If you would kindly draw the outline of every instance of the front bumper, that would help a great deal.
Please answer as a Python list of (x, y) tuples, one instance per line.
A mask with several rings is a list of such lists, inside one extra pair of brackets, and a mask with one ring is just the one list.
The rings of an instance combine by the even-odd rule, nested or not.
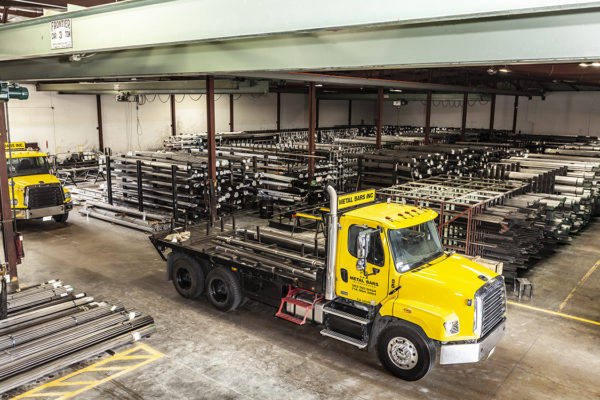
[(25, 220), (41, 218), (49, 216), (57, 215), (61, 215), (68, 212), (72, 209), (72, 203), (66, 203), (59, 206), (48, 207), (33, 209), (16, 209), (16, 218)]
[(449, 343), (441, 346), (440, 364), (448, 364), (471, 363), (477, 362), (489, 357), (495, 348), (497, 344), (505, 334), (505, 321), (503, 321), (483, 338), (475, 343), (459, 344), (453, 344)]

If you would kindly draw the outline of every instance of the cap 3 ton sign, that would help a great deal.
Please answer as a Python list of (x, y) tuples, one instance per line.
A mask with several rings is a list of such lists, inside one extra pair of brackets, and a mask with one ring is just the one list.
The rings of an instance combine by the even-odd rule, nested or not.
[(70, 19), (63, 19), (52, 21), (50, 23), (50, 27), (51, 49), (57, 49), (72, 48), (72, 27), (71, 22), (73, 21), (69, 18)]

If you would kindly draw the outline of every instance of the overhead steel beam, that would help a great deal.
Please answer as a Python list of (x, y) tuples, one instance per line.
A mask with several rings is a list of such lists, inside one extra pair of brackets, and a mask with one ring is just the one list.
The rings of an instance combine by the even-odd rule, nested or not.
[[(40, 83), (36, 85), (36, 91), (53, 91), (68, 94), (111, 94), (115, 95), (124, 92), (132, 94), (202, 94), (206, 93), (206, 84), (205, 80), (178, 80), (164, 81), (136, 81), (114, 82), (90, 82), (68, 83)], [(215, 93), (219, 94), (228, 93), (251, 93), (264, 94), (269, 92), (269, 85), (268, 81), (262, 80), (261, 81), (249, 80), (244, 81), (228, 79), (215, 79)]]
[[(169, 1), (141, 0), (94, 8), (0, 27), (0, 61), (0, 79), (21, 80), (66, 79), (97, 77), (183, 75), (238, 73), (247, 71), (356, 69), (561, 62), (599, 59), (600, 53), (600, 2), (538, 1), (524, 3), (511, 0), (502, 3), (466, 1), (459, 5), (439, 0), (419, 3), (409, 9), (401, 2), (383, 0), (376, 8), (365, 2), (334, 0), (323, 3), (315, 0), (293, 4), (271, 0), (261, 3), (259, 18), (247, 18), (258, 11), (253, 2), (173, 0)], [(50, 51), (49, 20), (72, 17), (74, 49)], [(81, 61), (69, 61), (65, 54), (86, 54)], [(123, 35), (121, 29), (105, 29), (111, 26), (128, 26), (128, 35)], [(160, 29), (146, 21), (162, 21)], [(486, 8), (488, 12), (466, 12)]]
[[(118, 3), (74, 11), (17, 24), (6, 30), (1, 30), (0, 60), (45, 56), (51, 53), (49, 45), (49, 22), (56, 19), (71, 18), (74, 35), (73, 49), (58, 50), (53, 54), (67, 54), (163, 46), (178, 44), (266, 37), (271, 37), (275, 35), (317, 33), (325, 31), (347, 29), (371, 29), (377, 27), (399, 27), (502, 18), (514, 19), (526, 15), (542, 15), (556, 12), (563, 13), (574, 10), (584, 11), (599, 6), (598, 2), (588, 2), (580, 0), (531, 0), (525, 3), (518, 0), (506, 0), (502, 2), (482, 2), (475, 0), (449, 3), (443, 0), (434, 0), (412, 4), (410, 8), (394, 0), (380, 0), (376, 7), (359, 0), (332, 0), (325, 2), (317, 0), (308, 0), (301, 2), (283, 2), (276, 0), (263, 0), (259, 9), (254, 2), (240, 2), (236, 0), (205, 1), (189, 0), (143, 0)], [(65, 2), (49, 1), (34, 2), (61, 6)], [(107, 29), (107, 27), (128, 27), (126, 36), (120, 29)], [(159, 29), (146, 21), (161, 21)], [(29, 43), (20, 42), (26, 36)]]
[(339, 76), (328, 74), (301, 72), (242, 72), (237, 75), (245, 78), (258, 79), (266, 79), (286, 81), (310, 83), (311, 82), (323, 85), (342, 86), (365, 88), (381, 88), (407, 90), (421, 92), (433, 91), (442, 92), (494, 93), (504, 95), (511, 95), (530, 96), (542, 95), (541, 91), (537, 92), (504, 90), (487, 87), (476, 87), (420, 82), (413, 82), (394, 80), (343, 76)]
[[(323, 92), (318, 94), (318, 98), (322, 100), (378, 100), (378, 93), (335, 93)], [(384, 93), (383, 98), (384, 101), (406, 100), (407, 101), (425, 101), (427, 97), (427, 93)], [(463, 94), (445, 93), (432, 93), (432, 100), (437, 101), (463, 101)], [(491, 94), (478, 94), (472, 93), (468, 95), (468, 101), (487, 101), (491, 100)]]

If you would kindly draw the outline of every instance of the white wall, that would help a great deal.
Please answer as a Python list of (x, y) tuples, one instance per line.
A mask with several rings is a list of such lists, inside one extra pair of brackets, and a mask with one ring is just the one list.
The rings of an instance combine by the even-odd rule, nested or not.
[[(42, 150), (53, 154), (74, 151), (98, 149), (96, 102), (94, 95), (61, 95), (51, 92), (36, 92), (35, 86), (28, 86), (30, 97), (27, 101), (13, 100), (9, 102), (9, 115), (12, 141), (37, 142)], [(113, 96), (101, 96), (105, 145), (117, 152), (139, 149), (156, 149), (161, 147), (163, 139), (171, 134), (169, 95), (148, 96), (146, 103), (138, 107), (133, 103), (117, 103)], [(545, 100), (520, 98), (517, 129), (525, 133), (600, 136), (600, 92), (549, 93)], [(234, 95), (234, 130), (276, 129), (276, 94), (254, 95)], [(178, 133), (206, 132), (206, 96), (176, 95), (176, 120)], [(286, 129), (303, 129), (307, 128), (308, 110), (307, 96), (302, 94), (281, 94), (281, 128)], [(386, 100), (383, 111), (383, 123), (391, 125), (409, 125), (422, 126), (425, 122), (425, 102), (412, 101), (398, 109)], [(430, 125), (460, 127), (462, 107), (461, 101), (434, 101)], [(319, 126), (323, 127), (348, 124), (348, 100), (320, 100)], [(490, 102), (471, 102), (468, 109), (467, 127), (485, 129), (489, 127)], [(514, 96), (497, 96), (495, 122), (496, 129), (510, 129), (512, 124)], [(374, 124), (376, 111), (374, 101), (352, 101), (352, 124)], [(215, 95), (216, 131), (229, 131), (229, 95)]]

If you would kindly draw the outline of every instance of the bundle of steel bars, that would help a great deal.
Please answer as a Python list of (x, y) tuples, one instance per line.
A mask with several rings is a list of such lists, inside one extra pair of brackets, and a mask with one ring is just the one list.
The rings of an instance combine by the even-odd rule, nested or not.
[(154, 332), (155, 328), (152, 317), (143, 314), (137, 310), (125, 308), (122, 304), (97, 301), (82, 293), (74, 295), (72, 287), (57, 280), (52, 280), (41, 284), (23, 288), (16, 292), (8, 294), (8, 317), (0, 321), (0, 394), (77, 362), (125, 344), (134, 342)]

